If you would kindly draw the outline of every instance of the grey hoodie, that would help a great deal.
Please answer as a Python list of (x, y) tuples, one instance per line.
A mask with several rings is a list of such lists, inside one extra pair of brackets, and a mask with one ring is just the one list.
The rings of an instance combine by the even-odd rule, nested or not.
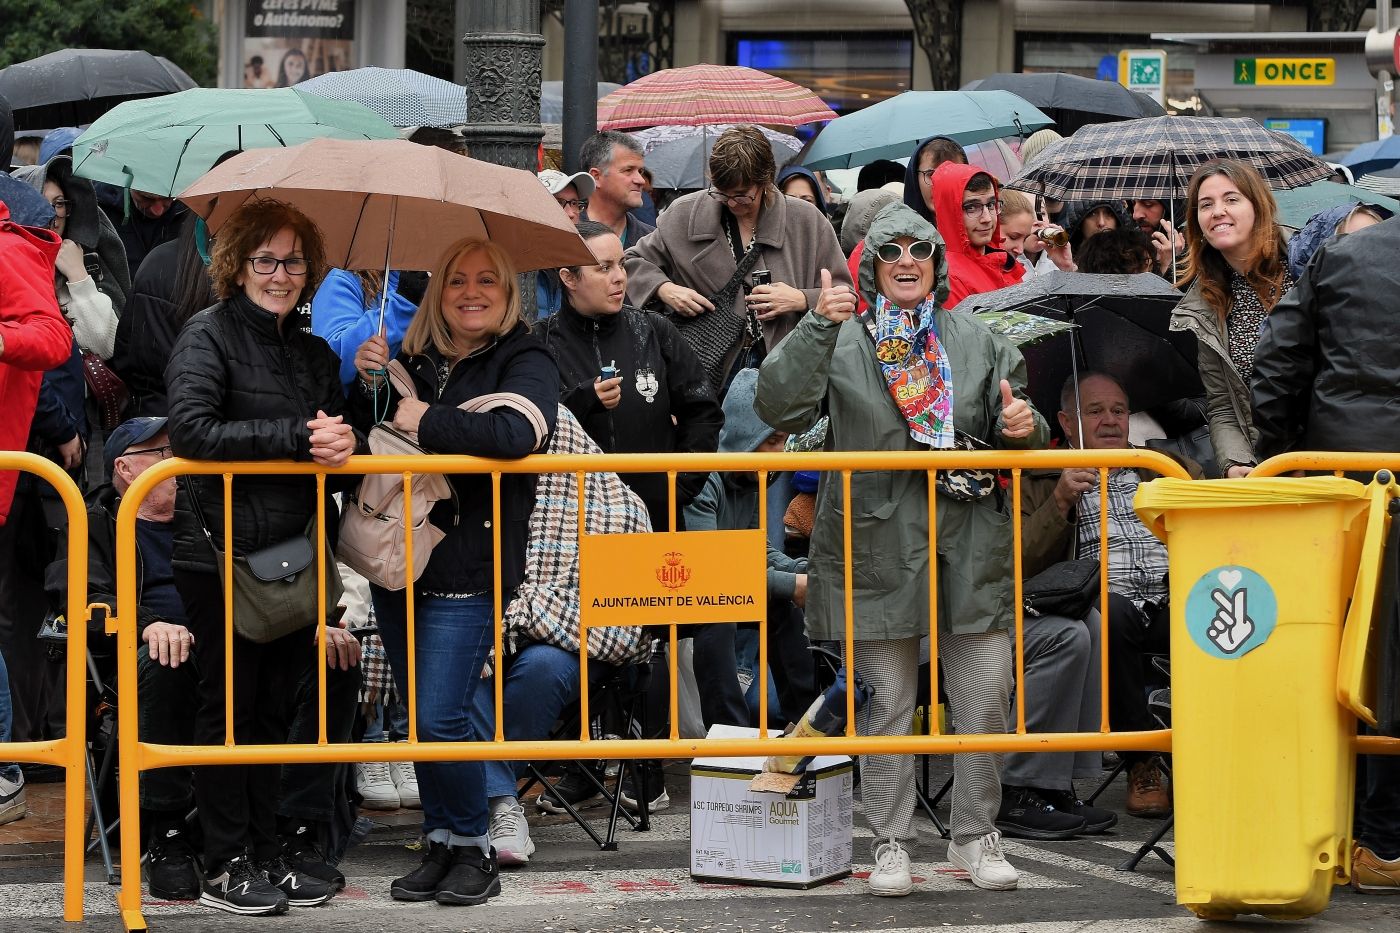
[[(715, 472), (710, 474), (700, 494), (685, 508), (685, 526), (688, 531), (757, 529), (759, 525), (759, 500), (757, 483), (753, 474)], [(775, 433), (753, 410), (758, 376), (758, 369), (745, 369), (737, 373), (723, 402), (724, 423), (719, 440), (719, 451), (724, 452), (751, 452)], [(773, 598), (792, 599), (796, 575), (807, 573), (807, 560), (789, 558), (770, 544), (767, 552), (769, 596)]]

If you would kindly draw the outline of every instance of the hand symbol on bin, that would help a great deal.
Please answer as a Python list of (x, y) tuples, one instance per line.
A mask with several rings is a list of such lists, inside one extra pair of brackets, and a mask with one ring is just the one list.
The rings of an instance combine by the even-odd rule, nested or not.
[(1207, 630), (1207, 638), (1226, 654), (1235, 654), (1255, 632), (1254, 622), (1247, 616), (1247, 590), (1242, 587), (1229, 594), (1218, 588), (1212, 590), (1211, 597), (1219, 607)]

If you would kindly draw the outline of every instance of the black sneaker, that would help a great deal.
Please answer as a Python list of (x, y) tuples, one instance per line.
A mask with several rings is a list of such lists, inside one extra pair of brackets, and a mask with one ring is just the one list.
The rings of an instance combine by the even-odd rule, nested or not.
[(255, 867), (249, 857), (245, 854), (218, 864), (204, 880), (199, 904), (241, 915), (253, 916), (285, 914), (290, 904), (287, 895), (270, 883), (266, 874)]
[(184, 831), (176, 827), (154, 833), (148, 848), (146, 871), (150, 897), (170, 901), (186, 901), (198, 899), (201, 894), (201, 878), (195, 854)]
[(1117, 814), (1109, 810), (1090, 805), (1077, 798), (1076, 794), (1071, 791), (1040, 790), (1042, 798), (1058, 811), (1084, 819), (1086, 825), (1079, 833), (1086, 835), (1103, 833), (1117, 824), (1118, 820)]
[(345, 875), (326, 860), (315, 840), (316, 830), (311, 824), (302, 823), (289, 828), (282, 834), (282, 855), (290, 867), (303, 874), (329, 884), (337, 893), (346, 887)]
[(439, 904), (468, 906), (483, 904), (490, 898), (500, 894), (500, 882), (496, 852), (493, 847), (487, 855), (475, 846), (453, 847), (450, 869), (441, 882), (435, 898)]
[(336, 889), (332, 883), (301, 872), (291, 866), (281, 854), (274, 858), (261, 863), (259, 867), (265, 872), (269, 882), (285, 894), (290, 905), (300, 907), (313, 907), (326, 903), (335, 895)]
[(445, 843), (429, 842), (419, 867), (408, 874), (391, 882), (391, 897), (396, 900), (414, 902), (432, 900), (435, 896), (452, 863), (452, 852)]
[(1036, 789), (1003, 785), (1002, 802), (995, 823), (996, 828), (1006, 837), (1042, 840), (1067, 840), (1084, 831), (1086, 823), (1082, 817), (1060, 811), (1048, 803)]
[(644, 777), (645, 781), (645, 792), (649, 799), (647, 809), (650, 814), (669, 808), (670, 800), (665, 788), (663, 771), (659, 766), (652, 764), (638, 764), (629, 768), (620, 788), (621, 805), (634, 813), (639, 811), (638, 798), (642, 795), (638, 788)]
[[(555, 814), (567, 814), (563, 801), (566, 801), (576, 809), (585, 809), (601, 800), (601, 795), (596, 785), (585, 775), (580, 767), (571, 765), (555, 784), (545, 788), (536, 800), (536, 806), (540, 811)], [(602, 772), (595, 769), (594, 774), (602, 782)]]

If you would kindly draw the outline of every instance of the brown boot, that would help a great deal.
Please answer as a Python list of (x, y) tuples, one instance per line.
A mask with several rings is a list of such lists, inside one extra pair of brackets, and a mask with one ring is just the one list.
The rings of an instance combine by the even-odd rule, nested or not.
[(1131, 816), (1143, 818), (1161, 818), (1172, 814), (1172, 805), (1158, 760), (1154, 757), (1133, 764), (1129, 769), (1126, 811)]
[(1392, 860), (1381, 859), (1369, 848), (1357, 845), (1354, 849), (1351, 884), (1357, 892), (1369, 894), (1391, 894), (1400, 893), (1400, 859)]

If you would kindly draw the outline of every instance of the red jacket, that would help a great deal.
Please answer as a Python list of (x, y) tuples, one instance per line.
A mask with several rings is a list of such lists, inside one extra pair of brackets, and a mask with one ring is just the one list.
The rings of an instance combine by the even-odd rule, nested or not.
[[(19, 451), (25, 450), (43, 373), (69, 359), (73, 336), (69, 325), (59, 310), (54, 287), (55, 262), (62, 240), (52, 232), (11, 223), (8, 207), (0, 201), (0, 338), (4, 338), (0, 355), (0, 450)], [(0, 471), (0, 525), (8, 518), (18, 474), (15, 470)]]
[[(932, 180), (932, 190), (937, 227), (946, 244), (949, 275), (949, 294), (945, 307), (951, 309), (967, 296), (987, 292), (1018, 283), (1022, 280), (1024, 270), (1016, 260), (1001, 248), (1002, 239), (998, 219), (986, 251), (973, 247), (964, 224), (962, 206), (968, 181), (977, 173), (988, 174), (983, 167), (946, 161), (937, 168)], [(994, 195), (1000, 195), (993, 176)]]

